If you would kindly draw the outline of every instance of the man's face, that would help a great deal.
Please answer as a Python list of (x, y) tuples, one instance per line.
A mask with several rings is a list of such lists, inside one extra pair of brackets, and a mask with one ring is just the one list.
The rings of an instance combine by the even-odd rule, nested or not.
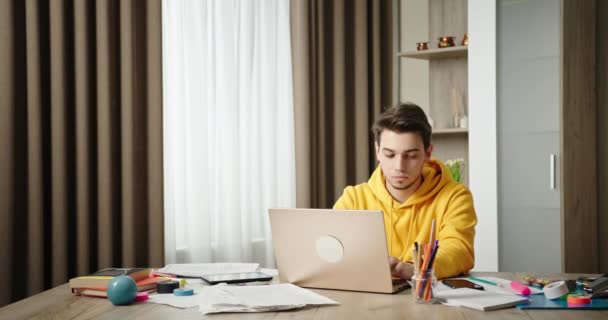
[(381, 133), (379, 146), (376, 142), (376, 154), (382, 170), (388, 183), (393, 188), (397, 190), (407, 190), (417, 182), (420, 177), (424, 163), (430, 159), (432, 151), (432, 144), (425, 150), (422, 138), (419, 134), (414, 132), (398, 133), (389, 130), (385, 130)]

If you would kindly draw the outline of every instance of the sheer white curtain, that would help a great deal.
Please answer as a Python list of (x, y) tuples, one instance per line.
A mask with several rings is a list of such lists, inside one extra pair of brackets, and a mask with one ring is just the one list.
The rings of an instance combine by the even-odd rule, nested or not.
[(197, 0), (189, 1), (163, 0), (163, 68), (165, 211), (165, 263), (184, 262), (257, 262), (265, 266), (274, 266), (271, 236), (267, 211), (268, 207), (295, 207), (295, 159), (289, 7), (289, 0)]

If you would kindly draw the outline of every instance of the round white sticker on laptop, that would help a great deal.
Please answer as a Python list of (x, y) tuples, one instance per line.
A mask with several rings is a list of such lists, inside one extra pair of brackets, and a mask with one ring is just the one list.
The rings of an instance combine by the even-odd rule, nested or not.
[(318, 256), (323, 260), (330, 263), (334, 263), (338, 262), (343, 259), (344, 252), (344, 248), (341, 242), (336, 238), (332, 236), (327, 235), (319, 237), (316, 241), (316, 248)]

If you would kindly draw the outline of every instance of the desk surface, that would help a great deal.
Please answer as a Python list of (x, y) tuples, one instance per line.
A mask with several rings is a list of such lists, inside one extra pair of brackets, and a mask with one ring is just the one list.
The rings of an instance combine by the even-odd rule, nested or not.
[[(418, 305), (412, 302), (410, 289), (394, 295), (328, 290), (313, 290), (318, 293), (340, 302), (340, 306), (311, 307), (298, 310), (275, 313), (221, 314), (207, 316), (213, 319), (360, 319), (464, 319), (608, 319), (608, 311), (555, 310), (532, 310), (526, 311), (513, 308), (484, 312), (458, 307), (449, 307), (437, 304), (431, 305)], [(99, 298), (80, 297), (72, 295), (67, 284), (64, 284), (31, 297), (0, 308), (0, 319), (129, 319), (133, 318), (150, 319), (201, 319), (202, 317), (197, 308), (181, 309), (150, 303), (139, 303), (129, 306), (115, 307), (107, 299)], [(510, 273), (483, 273), (475, 272), (475, 276), (496, 276), (508, 279), (517, 275)], [(552, 274), (554, 278), (575, 279), (579, 274)]]

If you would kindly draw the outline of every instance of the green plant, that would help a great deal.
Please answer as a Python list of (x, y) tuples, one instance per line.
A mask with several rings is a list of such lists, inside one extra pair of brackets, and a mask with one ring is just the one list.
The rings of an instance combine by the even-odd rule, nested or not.
[(458, 182), (462, 182), (462, 169), (464, 168), (465, 162), (464, 164), (464, 159), (460, 158), (456, 159), (453, 159), (447, 160), (445, 164), (446, 164), (454, 181)]

